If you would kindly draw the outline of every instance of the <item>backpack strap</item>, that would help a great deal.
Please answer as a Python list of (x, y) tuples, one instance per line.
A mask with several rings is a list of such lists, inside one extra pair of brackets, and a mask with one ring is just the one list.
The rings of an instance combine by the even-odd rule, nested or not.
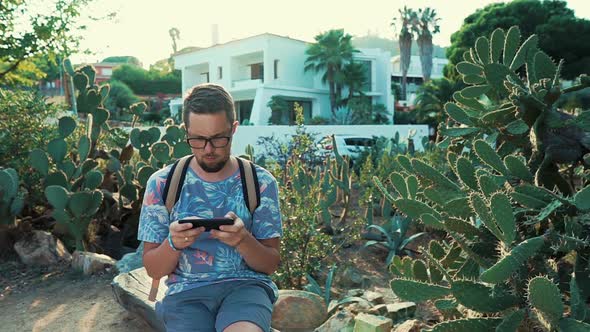
[(242, 185), (243, 194), (245, 202), (249, 210), (251, 215), (253, 215), (255, 210), (260, 204), (260, 191), (259, 184), (256, 171), (255, 166), (251, 161), (237, 157), (236, 157), (239, 166)]
[[(194, 155), (190, 154), (177, 160), (173, 165), (167, 177), (167, 179), (162, 196), (162, 198), (169, 213), (170, 213), (175, 203), (179, 200), (187, 170)], [(152, 279), (152, 283), (148, 299), (152, 302), (156, 300), (160, 279)]]

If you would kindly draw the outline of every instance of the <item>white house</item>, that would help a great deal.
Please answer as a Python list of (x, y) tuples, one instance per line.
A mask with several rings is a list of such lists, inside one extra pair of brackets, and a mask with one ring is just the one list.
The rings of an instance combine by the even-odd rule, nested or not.
[[(328, 85), (321, 82), (322, 73), (304, 72), (306, 56), (307, 42), (273, 34), (266, 33), (203, 48), (174, 54), (175, 68), (182, 71), (182, 89), (184, 94), (194, 85), (206, 82), (218, 83), (228, 89), (235, 101), (238, 120), (242, 123), (246, 120), (257, 125), (266, 125), (271, 115), (271, 110), (267, 105), (272, 96), (279, 95), (292, 104), (297, 101), (302, 106), (306, 120), (317, 116), (331, 118)], [(391, 60), (390, 53), (377, 49), (359, 49), (353, 58), (366, 65), (368, 81), (364, 94), (372, 99), (372, 103), (385, 105), (388, 111), (393, 114), (393, 97), (391, 93)], [(171, 113), (176, 114), (182, 107), (182, 98), (171, 101)], [(294, 120), (293, 114), (289, 120)]]
[[(422, 69), (419, 56), (411, 56), (410, 65), (407, 75), (407, 80), (406, 93), (407, 97), (405, 101), (398, 101), (401, 103), (405, 103), (403, 106), (413, 105), (418, 87), (423, 84)], [(443, 70), (448, 62), (447, 58), (438, 58), (434, 57), (431, 74), (431, 79), (436, 79), (444, 77)], [(400, 55), (391, 58), (392, 68), (392, 80), (393, 82), (401, 85), (402, 81), (402, 73), (400, 61)]]

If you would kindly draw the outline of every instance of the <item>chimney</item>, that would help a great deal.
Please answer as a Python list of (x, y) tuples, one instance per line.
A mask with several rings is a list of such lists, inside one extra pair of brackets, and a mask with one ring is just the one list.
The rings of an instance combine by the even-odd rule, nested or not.
[(216, 45), (219, 44), (219, 37), (218, 24), (213, 24), (212, 27), (212, 45)]

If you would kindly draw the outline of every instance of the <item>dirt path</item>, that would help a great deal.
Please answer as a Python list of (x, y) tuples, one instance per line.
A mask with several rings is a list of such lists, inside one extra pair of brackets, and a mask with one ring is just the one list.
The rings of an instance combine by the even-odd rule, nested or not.
[(113, 274), (87, 277), (66, 269), (52, 272), (41, 271), (23, 272), (17, 263), (0, 263), (0, 330), (6, 332), (37, 331), (74, 331), (78, 332), (103, 331), (123, 332), (152, 331), (145, 323), (131, 315), (117, 303), (113, 295), (110, 284)]

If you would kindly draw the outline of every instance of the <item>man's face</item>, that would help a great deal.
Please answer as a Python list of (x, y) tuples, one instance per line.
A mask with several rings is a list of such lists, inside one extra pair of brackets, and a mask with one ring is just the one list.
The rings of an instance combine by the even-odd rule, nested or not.
[(206, 172), (212, 173), (219, 172), (226, 164), (229, 159), (231, 148), (231, 139), (237, 126), (237, 122), (230, 124), (226, 118), (225, 111), (211, 114), (200, 114), (190, 113), (189, 118), (189, 128), (187, 128), (188, 137), (191, 147), (193, 153), (199, 166)]

